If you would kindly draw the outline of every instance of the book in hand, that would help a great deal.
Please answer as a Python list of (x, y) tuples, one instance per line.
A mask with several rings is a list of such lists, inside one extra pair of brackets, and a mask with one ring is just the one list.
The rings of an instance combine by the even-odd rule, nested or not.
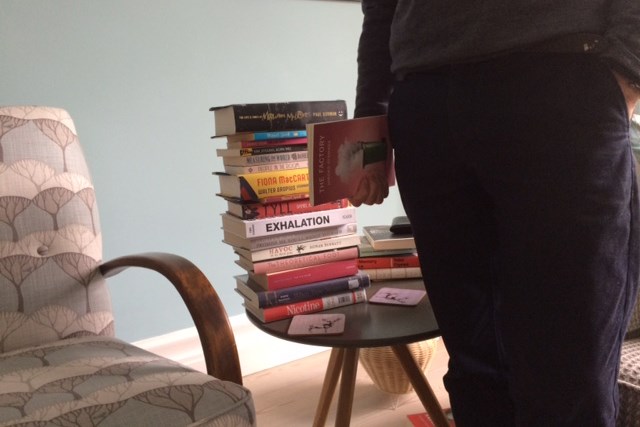
[(412, 306), (416, 306), (423, 298), (426, 294), (426, 290), (416, 289), (409, 289), (385, 287), (378, 290), (373, 296), (369, 298), (369, 302), (374, 303), (391, 305)]
[(227, 212), (238, 217), (246, 220), (251, 219), (259, 219), (287, 215), (336, 209), (348, 207), (349, 203), (347, 199), (340, 199), (336, 201), (314, 206), (310, 202), (309, 197), (302, 199), (268, 203), (260, 203), (252, 202), (242, 203), (232, 200), (227, 200)]
[(236, 290), (242, 295), (245, 300), (245, 305), (252, 305), (258, 308), (268, 307), (302, 301), (355, 290), (368, 288), (370, 285), (370, 279), (366, 274), (360, 273), (353, 275), (330, 279), (282, 289), (270, 291), (265, 290), (258, 284), (251, 280), (247, 274), (235, 276), (236, 280)]
[(233, 215), (226, 213), (221, 214), (223, 227), (224, 230), (245, 238), (250, 238), (263, 237), (282, 234), (342, 225), (350, 223), (356, 222), (356, 208), (352, 206), (344, 208), (296, 214), (258, 219), (244, 220)]
[(315, 240), (306, 241), (261, 249), (251, 250), (240, 247), (234, 246), (234, 250), (243, 257), (255, 262), (276, 258), (315, 253), (332, 249), (347, 248), (345, 247), (357, 246), (359, 240), (359, 236), (353, 233), (336, 235)]
[(362, 228), (364, 236), (366, 237), (372, 248), (376, 250), (397, 249), (415, 249), (416, 247), (414, 238), (412, 234), (400, 234), (391, 232), (388, 225), (376, 225), (374, 226), (365, 226)]
[(271, 172), (255, 173), (239, 175), (231, 175), (217, 172), (220, 184), (220, 196), (235, 199), (241, 201), (263, 202), (269, 198), (285, 196), (303, 198), (308, 194), (309, 188), (309, 175), (307, 167), (299, 169), (295, 169)]
[(263, 308), (258, 308), (251, 305), (245, 304), (245, 308), (248, 312), (259, 320), (264, 323), (290, 318), (296, 315), (314, 313), (328, 310), (333, 308), (361, 303), (367, 301), (366, 289), (357, 289), (357, 290), (293, 303)]
[(338, 335), (344, 332), (346, 317), (344, 313), (330, 313), (309, 314), (297, 315), (292, 318), (288, 331), (288, 335), (300, 336), (321, 335)]
[(320, 100), (316, 101), (306, 101), (236, 104), (209, 108), (214, 114), (214, 136), (221, 136), (234, 134), (242, 132), (257, 132), (304, 129), (305, 125), (309, 123), (343, 119), (347, 117), (346, 101), (342, 100)]
[(358, 272), (356, 259), (348, 259), (346, 260), (333, 261), (321, 264), (281, 271), (270, 273), (262, 273), (260, 274), (249, 272), (248, 276), (265, 290), (277, 290), (340, 277), (354, 275)]
[(248, 271), (252, 271), (257, 274), (274, 272), (320, 264), (333, 261), (343, 260), (357, 258), (357, 247), (352, 246), (345, 248), (335, 249), (313, 253), (278, 258), (274, 258), (256, 262), (240, 256), (236, 262), (236, 264)]
[(310, 177), (310, 196), (312, 204), (318, 204), (341, 198), (351, 198), (363, 192), (368, 193), (370, 186), (391, 186), (395, 184), (395, 176), (393, 166), (393, 150), (389, 139), (386, 116), (372, 116), (322, 123), (312, 123), (307, 125)]

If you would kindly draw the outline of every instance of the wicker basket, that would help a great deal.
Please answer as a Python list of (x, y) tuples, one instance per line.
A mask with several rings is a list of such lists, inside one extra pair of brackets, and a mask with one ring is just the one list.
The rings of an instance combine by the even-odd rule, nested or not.
[[(411, 392), (413, 388), (409, 380), (400, 363), (397, 359), (391, 347), (376, 347), (372, 348), (364, 348), (360, 350), (359, 360), (362, 365), (376, 386), (381, 390), (389, 393), (398, 394), (405, 394)], [(439, 337), (428, 340), (409, 344), (409, 350), (423, 371), (426, 369), (434, 354)]]

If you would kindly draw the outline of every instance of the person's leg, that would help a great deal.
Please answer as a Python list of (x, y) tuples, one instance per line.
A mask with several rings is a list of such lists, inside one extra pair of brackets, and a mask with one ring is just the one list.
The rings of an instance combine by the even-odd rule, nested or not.
[(621, 342), (637, 287), (638, 267), (638, 206), (633, 157), (629, 141), (629, 125), (623, 98), (608, 68), (589, 55), (517, 55), (487, 66), (467, 67), (460, 75), (461, 79), (475, 81), (473, 98), (462, 101), (475, 112), (479, 139), (466, 147), (486, 190), (494, 202), (498, 229), (496, 297), (496, 322), (509, 370), (510, 388), (515, 404), (518, 426), (614, 426), (617, 409), (617, 375)]
[(451, 357), (450, 369), (445, 379), (458, 426), (503, 425), (549, 426), (614, 425), (617, 406), (616, 385), (620, 344), (637, 286), (638, 262), (638, 219), (637, 198), (625, 106), (615, 83), (605, 66), (584, 55), (517, 55), (481, 64), (456, 67), (442, 86), (446, 87), (445, 101), (411, 81), (398, 85), (390, 106), (391, 135), (397, 150), (397, 175), (403, 202), (414, 227), (429, 293)]
[[(389, 108), (391, 138), (395, 147), (397, 180), (405, 211), (410, 219), (420, 256), (426, 288), (437, 317), (444, 341), (450, 356), (449, 368), (445, 381), (457, 425), (489, 426), (511, 425), (513, 418), (504, 369), (498, 353), (493, 315), (491, 254), (495, 245), (491, 203), (486, 193), (480, 188), (472, 170), (461, 162), (461, 155), (450, 131), (452, 120), (447, 108), (449, 88), (447, 74), (417, 76), (396, 84)], [(469, 123), (453, 123), (461, 129)]]

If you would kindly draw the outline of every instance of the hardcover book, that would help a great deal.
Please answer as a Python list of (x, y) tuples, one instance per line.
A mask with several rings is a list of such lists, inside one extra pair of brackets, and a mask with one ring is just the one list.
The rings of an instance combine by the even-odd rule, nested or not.
[(393, 152), (388, 133), (386, 116), (374, 116), (322, 123), (307, 124), (310, 179), (310, 196), (312, 205), (342, 198), (349, 198), (366, 191), (373, 185), (391, 186), (395, 184), (395, 176), (393, 166)]
[(265, 290), (277, 290), (310, 283), (325, 280), (352, 275), (358, 272), (356, 259), (348, 259), (293, 269), (270, 273), (255, 274), (249, 271), (248, 276)]
[(223, 173), (215, 173), (218, 175), (220, 184), (220, 196), (246, 201), (261, 202), (266, 198), (277, 196), (302, 196), (308, 194), (309, 190), (309, 174), (307, 168), (280, 171), (256, 173), (239, 175), (231, 175)]
[(307, 101), (237, 104), (215, 107), (209, 109), (214, 112), (215, 136), (229, 135), (242, 132), (272, 131), (304, 129), (305, 125), (309, 123), (343, 119), (347, 117), (346, 101), (342, 100), (327, 100), (325, 101)]
[(244, 220), (233, 215), (226, 213), (221, 214), (223, 227), (224, 230), (245, 238), (249, 238), (263, 237), (275, 235), (342, 225), (356, 222), (356, 208), (352, 206), (344, 208), (304, 213), (258, 219)]
[(314, 206), (310, 204), (310, 198), (269, 203), (240, 203), (230, 200), (227, 201), (227, 211), (231, 214), (243, 219), (258, 219), (279, 216), (343, 208), (350, 206), (347, 199), (341, 199), (336, 201)]
[(340, 225), (316, 229), (312, 229), (291, 233), (278, 234), (271, 236), (248, 238), (244, 238), (223, 229), (223, 242), (238, 248), (243, 248), (250, 251), (255, 251), (291, 245), (295, 245), (299, 247), (310, 242), (331, 237), (344, 236), (356, 233), (357, 229), (357, 222)]
[(275, 272), (335, 261), (357, 258), (357, 247), (351, 247), (331, 250), (308, 254), (299, 255), (281, 258), (277, 258), (256, 262), (252, 261), (240, 256), (236, 263), (247, 271), (251, 271), (258, 274)]
[(359, 236), (355, 234), (347, 234), (303, 242), (256, 250), (250, 250), (240, 247), (234, 247), (234, 250), (243, 257), (255, 262), (270, 259), (319, 252), (333, 249), (344, 248), (357, 245), (359, 240)]
[(236, 276), (236, 289), (242, 295), (245, 300), (245, 305), (251, 305), (257, 308), (269, 307), (312, 299), (359, 289), (364, 289), (370, 286), (370, 278), (365, 274), (359, 273), (355, 275), (326, 280), (274, 291), (265, 291), (262, 287), (251, 280), (247, 274)]
[(248, 312), (264, 323), (290, 318), (296, 315), (312, 313), (328, 310), (333, 308), (365, 302), (367, 300), (366, 289), (358, 289), (354, 291), (308, 300), (266, 308), (257, 308), (251, 305), (245, 304), (245, 307)]
[(391, 280), (415, 278), (422, 278), (422, 272), (420, 267), (397, 267), (393, 268), (387, 268), (365, 269), (359, 270), (362, 272), (369, 275), (371, 280)]
[(375, 250), (396, 249), (415, 249), (416, 247), (414, 238), (412, 234), (402, 234), (392, 233), (387, 225), (380, 225), (376, 226), (363, 226), (363, 233), (371, 245)]

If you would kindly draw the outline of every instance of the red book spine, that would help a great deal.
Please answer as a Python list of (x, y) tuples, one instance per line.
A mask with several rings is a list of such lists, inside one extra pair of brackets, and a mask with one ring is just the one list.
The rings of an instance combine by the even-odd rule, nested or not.
[(303, 301), (298, 303), (286, 304), (262, 309), (263, 321), (265, 323), (289, 318), (301, 314), (307, 314), (322, 311), (341, 306), (350, 305), (365, 301), (366, 299), (366, 292), (363, 288), (357, 291)]
[(420, 267), (419, 259), (417, 255), (413, 255), (409, 256), (390, 256), (372, 257), (358, 258), (358, 268), (363, 269), (391, 268), (406, 267)]
[(260, 219), (286, 215), (302, 213), (308, 213), (343, 208), (349, 206), (348, 199), (341, 199), (333, 202), (312, 206), (308, 198), (294, 200), (286, 200), (268, 203), (251, 203), (242, 205), (242, 219)]
[(266, 290), (276, 290), (314, 282), (352, 275), (358, 273), (357, 258), (344, 260), (321, 264), (278, 272), (263, 274), (255, 274), (249, 273), (250, 277), (262, 286)]
[(300, 268), (330, 262), (357, 258), (358, 250), (356, 246), (347, 248), (296, 256), (275, 259), (254, 263), (253, 268), (254, 273), (259, 274), (264, 274), (296, 268)]

